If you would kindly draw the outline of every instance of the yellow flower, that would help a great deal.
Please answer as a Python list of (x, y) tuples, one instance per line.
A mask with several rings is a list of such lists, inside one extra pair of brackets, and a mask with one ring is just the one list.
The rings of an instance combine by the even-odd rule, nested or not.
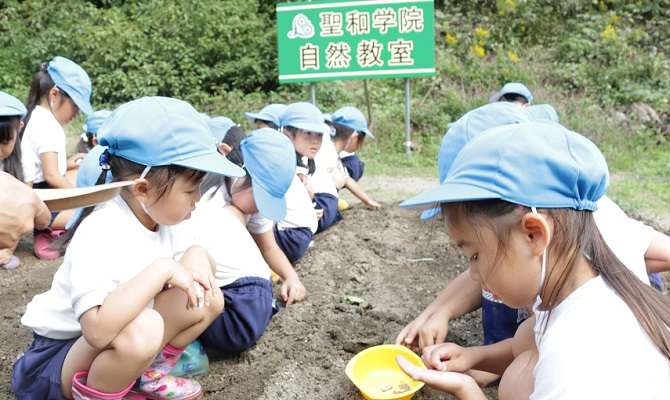
[(507, 54), (510, 60), (515, 63), (518, 61), (518, 56), (511, 51), (510, 50)]
[(613, 23), (618, 21), (621, 20), (622, 17), (621, 16), (613, 15), (611, 17), (611, 22)]
[(616, 33), (614, 27), (610, 24), (600, 33), (600, 37), (605, 40), (611, 40), (615, 38), (616, 38)]
[(472, 47), (471, 45), (471, 49), (477, 56), (482, 57), (484, 57), (485, 53), (485, 49), (477, 45), (473, 45)]
[(487, 30), (480, 28), (482, 27), (477, 27), (476, 32), (475, 32), (477, 37), (485, 38), (489, 36), (489, 32)]
[(524, 25), (520, 26), (520, 30), (523, 32), (525, 32), (526, 28), (526, 26), (522, 26)]
[(501, 10), (497, 13), (501, 16), (504, 16), (505, 12), (504, 10)]
[(505, 0), (505, 3), (508, 8), (512, 11), (514, 11), (517, 5), (516, 4), (513, 0)]
[(458, 38), (451, 35), (447, 33), (445, 37), (446, 43), (451, 45), (455, 45), (458, 44), (459, 40)]

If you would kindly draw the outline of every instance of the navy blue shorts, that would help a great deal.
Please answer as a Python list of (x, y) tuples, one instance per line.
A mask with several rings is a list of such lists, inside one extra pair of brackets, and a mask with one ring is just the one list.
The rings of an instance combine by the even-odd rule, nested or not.
[(664, 286), (661, 278), (660, 273), (651, 273), (653, 274), (648, 274), (649, 282), (650, 280), (650, 285), (658, 290), (662, 293), (664, 292)]
[(482, 298), (482, 321), (484, 337), (484, 345), (493, 344), (509, 338), (513, 337), (517, 329), (528, 316), (528, 312), (525, 308), (519, 309), (512, 308), (499, 301), (489, 299), (484, 296)]
[(328, 193), (315, 193), (313, 200), (316, 204), (315, 209), (323, 209), (323, 216), (319, 219), (318, 224), (317, 233), (321, 232), (328, 228), (343, 218), (338, 208), (338, 198)]
[(360, 160), (356, 154), (342, 158), (341, 157), (341, 162), (348, 172), (349, 176), (353, 178), (356, 182), (363, 176), (364, 170), (364, 163)]
[(273, 304), (272, 282), (268, 279), (253, 277), (243, 277), (222, 288), (225, 301), (225, 306), (220, 316), (200, 335), (199, 339), (204, 346), (220, 351), (232, 353), (239, 353), (249, 348), (263, 335), (271, 317), (279, 310)]
[(290, 262), (292, 263), (300, 259), (304, 255), (308, 248), (310, 243), (313, 239), (314, 235), (310, 228), (303, 227), (301, 228), (290, 228), (281, 230), (279, 230), (276, 224), (274, 228), (274, 233), (277, 244), (282, 250)]
[(23, 356), (14, 365), (14, 370), (11, 383), (16, 398), (20, 400), (27, 399), (63, 400), (61, 376), (62, 368), (66, 356), (72, 346), (78, 339), (60, 340), (46, 338), (33, 333), (33, 341)]

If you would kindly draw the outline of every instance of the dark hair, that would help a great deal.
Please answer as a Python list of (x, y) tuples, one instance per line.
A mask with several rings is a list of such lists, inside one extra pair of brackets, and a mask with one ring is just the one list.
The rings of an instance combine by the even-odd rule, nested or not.
[[(173, 185), (175, 180), (180, 176), (186, 174), (189, 180), (198, 180), (202, 179), (206, 176), (206, 172), (174, 165), (152, 167), (145, 177), (151, 184), (159, 194), (157, 200), (161, 199)], [(113, 177), (112, 182), (129, 180), (142, 173), (147, 166), (139, 164), (118, 156), (108, 153), (108, 158), (109, 170), (103, 169), (95, 185), (105, 184), (107, 173), (111, 172)], [(92, 213), (94, 206), (84, 208), (80, 216), (70, 229), (60, 236), (55, 243), (56, 246), (62, 247), (68, 244), (74, 235), (81, 222)]]
[(21, 143), (19, 131), (20, 129), (20, 116), (0, 116), (0, 143), (6, 143), (14, 139), (15, 139), (14, 150), (4, 159), (3, 166), (4, 171), (13, 176), (17, 179), (23, 182), (24, 178), (21, 157)]
[(27, 110), (27, 114), (24, 118), (24, 128), (21, 133), (21, 137), (23, 136), (23, 132), (28, 124), (34, 109), (42, 100), (48, 92), (50, 90), (55, 87), (55, 83), (44, 68), (34, 75), (25, 105)]
[(528, 99), (524, 96), (520, 94), (514, 93), (508, 93), (503, 95), (502, 95), (499, 100), (499, 101), (512, 102), (517, 102), (522, 104), (523, 105), (528, 104)]
[[(244, 163), (240, 145), (242, 140), (246, 138), (245, 132), (238, 126), (232, 126), (225, 135), (222, 142), (230, 146), (231, 150), (225, 157), (234, 164), (243, 167)], [(208, 174), (201, 187), (201, 194), (207, 193), (213, 186), (218, 188), (225, 185), (228, 194), (232, 196), (230, 189), (232, 185), (232, 177), (215, 174)], [(246, 187), (251, 184), (251, 180), (246, 181), (243, 187)]]
[[(296, 152), (296, 160), (297, 166), (308, 169), (308, 174), (311, 175), (315, 172), (316, 168), (315, 161), (309, 158), (306, 166), (302, 161), (302, 155)], [(295, 137), (300, 129), (290, 126), (286, 126), (283, 128), (290, 132), (291, 137)]]
[(274, 123), (274, 122), (266, 120), (260, 119), (255, 119), (254, 122), (259, 121), (263, 122), (265, 124), (270, 128), (277, 130), (280, 128)]
[[(335, 130), (335, 136), (332, 138), (337, 141), (341, 141), (343, 140), (348, 141), (351, 136), (357, 131), (344, 125), (342, 125), (337, 123), (333, 123), (332, 126)], [(359, 133), (357, 137), (358, 146), (362, 146), (366, 133), (358, 130)]]
[[(591, 211), (579, 211), (567, 208), (540, 210), (550, 217), (554, 225), (554, 235), (547, 249), (547, 257), (554, 260), (556, 266), (547, 274), (546, 281), (550, 280), (552, 275), (557, 275), (556, 284), (553, 289), (544, 288), (544, 303), (549, 311), (547, 319), (542, 322), (546, 328), (551, 312), (558, 304), (566, 283), (574, 274), (577, 263), (582, 255), (596, 273), (602, 276), (605, 281), (628, 306), (643, 329), (666, 358), (670, 359), (670, 299), (655, 289), (643, 283), (617, 257), (608, 246), (599, 231)], [(529, 212), (528, 208), (500, 200), (485, 200), (459, 203), (446, 203), (441, 205), (445, 221), (458, 227), (465, 220), (474, 227), (487, 227), (495, 233), (498, 241), (498, 253), (495, 258), (494, 263), (505, 257), (509, 244), (510, 233), (519, 222), (519, 216)]]

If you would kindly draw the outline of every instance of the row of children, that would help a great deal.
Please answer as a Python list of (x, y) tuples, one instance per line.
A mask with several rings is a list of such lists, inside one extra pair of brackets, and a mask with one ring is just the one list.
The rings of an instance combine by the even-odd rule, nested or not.
[[(162, 97), (145, 97), (126, 103), (112, 112), (94, 112), (90, 104), (91, 83), (84, 70), (72, 61), (57, 56), (35, 77), (36, 105), (25, 107), (16, 99), (3, 93), (3, 108), (16, 109), (1, 116), (13, 122), (4, 134), (7, 142), (22, 141), (13, 152), (36, 151), (37, 157), (16, 170), (28, 170), (30, 165), (43, 168), (43, 178), (32, 178), (33, 187), (65, 187), (66, 162), (55, 180), (47, 179), (47, 163), (66, 157), (63, 127), (81, 110), (87, 114), (88, 154), (71, 158), (78, 187), (134, 179), (134, 185), (122, 188), (120, 195), (105, 204), (53, 215), (51, 229), (68, 227), (64, 233), (49, 232), (49, 240), (66, 248), (63, 263), (56, 272), (50, 291), (34, 296), (20, 322), (34, 331), (34, 341), (14, 366), (12, 385), (16, 398), (149, 398), (194, 399), (203, 391), (196, 379), (180, 376), (191, 368), (174, 369), (187, 347), (197, 339), (206, 346), (225, 352), (240, 352), (253, 345), (264, 332), (277, 307), (273, 298), (270, 269), (283, 279), (281, 294), (287, 305), (304, 298), (306, 290), (290, 263), (303, 255), (316, 234), (339, 220), (337, 189), (347, 187), (374, 208), (380, 205), (366, 196), (351, 176), (362, 170), (362, 163), (353, 163), (351, 175), (338, 163), (340, 150), (355, 153), (365, 136), (372, 136), (362, 113), (354, 107), (345, 107), (331, 114), (332, 130), (317, 107), (307, 102), (268, 106), (279, 111), (247, 114), (254, 124), (273, 123), (246, 134), (227, 117), (206, 117), (184, 101)], [(49, 136), (51, 148), (19, 128), (23, 120), (28, 127), (47, 120), (50, 128), (39, 128), (39, 136)], [(320, 152), (327, 137), (331, 153)], [(30, 176), (23, 175), (23, 181), (30, 183)], [(60, 251), (47, 244), (46, 250)]]
[[(664, 398), (670, 389), (670, 305), (657, 273), (670, 270), (670, 237), (630, 218), (604, 194), (610, 182), (605, 158), (590, 140), (559, 125), (557, 112), (550, 105), (531, 106), (531, 92), (521, 83), (510, 83), (490, 98), (490, 103), (469, 112), (452, 124), (443, 139), (438, 158), (441, 185), (405, 202), (400, 206), (423, 209), (423, 220), (441, 214), (453, 242), (467, 255), (468, 268), (445, 287), (431, 304), (398, 334), (396, 342), (421, 353), (428, 370), (421, 370), (399, 356), (398, 364), (411, 376), (460, 399), (486, 399), (479, 387), (499, 383), (499, 399), (593, 398)], [(464, 348), (453, 343), (445, 343), (449, 321), (481, 307), (485, 346)]]

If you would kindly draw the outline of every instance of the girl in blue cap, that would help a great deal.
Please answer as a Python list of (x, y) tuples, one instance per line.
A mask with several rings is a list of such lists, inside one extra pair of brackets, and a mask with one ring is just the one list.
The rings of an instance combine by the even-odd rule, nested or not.
[[(22, 163), (20, 143), (20, 130), (23, 125), (22, 120), (26, 113), (26, 109), (22, 103), (16, 98), (5, 92), (0, 91), (0, 171), (4, 171), (22, 182), (32, 183), (34, 176), (34, 163), (30, 162)], [(19, 267), (20, 261), (13, 253), (15, 249), (7, 248), (5, 249), (0, 249), (0, 268), (7, 269), (13, 269)], [(25, 161), (31, 160), (28, 156)]]
[[(295, 166), (291, 161), (295, 153), (290, 140), (275, 130), (268, 128), (253, 130), (238, 146), (239, 150), (230, 152), (231, 161), (236, 162), (236, 155), (241, 155), (248, 175), (228, 186), (216, 177), (208, 178), (202, 187), (203, 197), (191, 219), (175, 227), (173, 233), (175, 237), (177, 259), (190, 245), (197, 244), (207, 249), (216, 264), (215, 281), (225, 298), (226, 306), (220, 316), (200, 335), (199, 340), (206, 347), (230, 353), (239, 353), (249, 348), (262, 336), (271, 318), (278, 309), (274, 304), (268, 263), (259, 247), (264, 239), (258, 240), (258, 234), (251, 234), (245, 226), (247, 218), (238, 207), (251, 212), (257, 210), (270, 221), (283, 219), (286, 213), (286, 201), (284, 197), (295, 174)], [(297, 297), (295, 283), (291, 283), (293, 276), (302, 285), (291, 267), (290, 271), (278, 271), (290, 282), (283, 290), (288, 292), (285, 301)], [(227, 197), (229, 189), (234, 200), (231, 206), (226, 206), (222, 199)], [(269, 240), (274, 240), (272, 230), (268, 230)]]
[[(78, 167), (78, 162), (85, 154), (79, 153), (67, 159), (66, 152), (66, 140), (63, 126), (69, 123), (81, 110), (87, 115), (94, 114), (90, 103), (91, 89), (91, 82), (86, 72), (78, 65), (72, 61), (63, 57), (58, 56), (49, 62), (42, 64), (42, 69), (34, 76), (26, 104), (27, 112), (24, 129), (22, 135), (21, 149), (24, 157), (28, 157), (35, 162), (36, 175), (32, 186), (36, 188), (69, 188), (74, 187), (75, 174)], [(60, 251), (51, 247), (51, 243), (61, 233), (74, 211), (69, 210), (54, 214), (50, 230), (36, 231), (34, 237), (34, 247), (36, 255), (42, 259), (54, 259), (60, 256)]]
[(221, 312), (225, 303), (216, 286), (209, 254), (202, 247), (194, 246), (187, 249), (179, 261), (174, 260), (169, 227), (189, 218), (200, 195), (200, 185), (207, 172), (241, 177), (245, 173), (215, 151), (211, 132), (192, 107), (183, 101), (160, 97), (150, 97), (136, 100), (118, 107), (97, 133), (101, 144), (109, 149), (99, 158), (103, 169), (97, 182), (103, 183), (110, 172), (115, 181), (134, 180), (134, 184), (123, 188), (117, 197), (102, 205), (85, 209), (75, 225), (66, 234), (70, 240), (63, 263), (56, 273), (50, 290), (33, 298), (20, 321), (34, 331), (34, 341), (14, 366), (12, 386), (18, 399), (74, 398), (79, 399), (122, 399), (132, 389), (135, 398), (195, 399), (203, 391), (196, 381), (168, 375), (186, 346), (199, 336)]
[[(405, 207), (440, 207), (451, 239), (468, 257), (471, 277), (484, 285), (511, 307), (520, 307), (534, 303), (536, 352), (521, 358), (528, 377), (520, 382), (530, 382), (531, 399), (560, 398), (663, 398), (670, 389), (670, 300), (643, 282), (617, 258), (602, 237), (593, 216), (598, 201), (606, 191), (609, 181), (606, 162), (594, 144), (582, 136), (549, 121), (497, 127), (469, 141), (456, 157), (442, 185), (400, 204)], [(448, 366), (458, 360), (446, 344), (424, 347), (423, 359), (430, 370), (419, 369), (398, 356), (400, 367), (413, 378), (464, 399), (486, 398), (472, 377), (454, 371)], [(500, 388), (500, 397), (509, 396), (508, 389), (518, 389), (519, 381), (506, 385), (504, 375)]]
[(228, 152), (227, 157), (231, 162), (244, 168), (249, 175), (240, 179), (224, 177), (212, 177), (207, 179), (202, 187), (208, 191), (203, 197), (211, 204), (222, 206), (227, 205), (239, 216), (256, 243), (266, 263), (282, 279), (281, 296), (288, 306), (305, 298), (306, 289), (276, 239), (273, 231), (275, 223), (286, 218), (288, 208), (286, 196), (295, 174), (295, 153), (291, 142), (270, 127), (254, 131), (256, 137), (252, 140), (245, 139), (238, 143), (228, 140), (230, 131), (223, 137), (222, 142), (227, 146), (218, 148)]
[(77, 145), (77, 152), (82, 153), (87, 153), (98, 144), (97, 133), (100, 127), (111, 113), (109, 110), (99, 110), (87, 117), (83, 126), (83, 132), (80, 136), (80, 140)]

